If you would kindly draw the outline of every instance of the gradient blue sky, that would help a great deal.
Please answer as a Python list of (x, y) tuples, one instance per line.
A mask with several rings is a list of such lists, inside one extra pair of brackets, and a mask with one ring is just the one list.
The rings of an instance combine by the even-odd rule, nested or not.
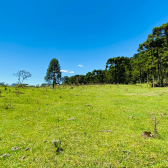
[(54, 58), (58, 59), (62, 70), (66, 70), (68, 72), (63, 72), (61, 76), (70, 76), (78, 74), (85, 75), (86, 73), (95, 69), (105, 69), (106, 62), (110, 58), (118, 56), (124, 56), (131, 57), (136, 53), (139, 44), (146, 40), (148, 34), (152, 33), (152, 28), (168, 22), (168, 1), (164, 0), (160, 1), (156, 0), (79, 0), (1, 0), (0, 3), (0, 82), (4, 82), (10, 84), (17, 82), (17, 78), (13, 74), (20, 70), (27, 70), (33, 75), (24, 82), (32, 85), (40, 84), (45, 82), (44, 79), (49, 63), (53, 57)]

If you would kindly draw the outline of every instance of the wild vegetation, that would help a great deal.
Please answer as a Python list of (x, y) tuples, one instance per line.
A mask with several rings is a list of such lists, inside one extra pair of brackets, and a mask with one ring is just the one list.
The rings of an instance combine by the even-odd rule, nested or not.
[(167, 150), (168, 152), (168, 132), (167, 134), (168, 120), (167, 114), (168, 108), (167, 106), (168, 88), (152, 88), (148, 85), (115, 85), (107, 84), (105, 85), (78, 85), (67, 86), (65, 85), (57, 86), (53, 89), (49, 87), (5, 87), (0, 87), (0, 167), (84, 167), (168, 167)]
[[(18, 85), (13, 84), (14, 87), (10, 87), (2, 82), (0, 88), (0, 167), (102, 167), (168, 167), (167, 151), (168, 151), (167, 141), (168, 135), (166, 129), (168, 125), (167, 119), (167, 105), (168, 89), (159, 87), (162, 86), (167, 86), (168, 66), (168, 23), (155, 27), (145, 42), (139, 45), (138, 53), (131, 58), (123, 57), (116, 57), (108, 59), (105, 70), (94, 70), (84, 75), (77, 75), (70, 77), (65, 76), (61, 79), (61, 71), (59, 63), (57, 59), (53, 58), (48, 67), (46, 75), (44, 78), (47, 83), (40, 85), (30, 87), (22, 82), (32, 75), (24, 70), (19, 71), (14, 75), (18, 77)], [(151, 86), (160, 86), (157, 88), (151, 88)]]
[(158, 27), (153, 28), (152, 33), (148, 35), (147, 40), (141, 44), (139, 44), (138, 53), (134, 54), (134, 56), (130, 58), (124, 57), (125, 56), (120, 57), (120, 56), (108, 59), (107, 61), (105, 70), (94, 70), (91, 72), (89, 72), (85, 75), (77, 75), (69, 77), (65, 76), (63, 79), (63, 84), (71, 84), (75, 83), (76, 84), (81, 83), (79, 84), (86, 83), (84, 84), (102, 83), (111, 84), (116, 83), (123, 84), (134, 83), (132, 84), (141, 83), (150, 83), (154, 86), (167, 86), (168, 70), (168, 22)]

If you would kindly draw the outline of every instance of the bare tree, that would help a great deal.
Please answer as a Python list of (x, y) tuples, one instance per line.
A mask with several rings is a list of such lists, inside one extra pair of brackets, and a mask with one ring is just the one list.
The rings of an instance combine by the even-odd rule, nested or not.
[(28, 72), (24, 70), (17, 70), (19, 71), (15, 74), (12, 74), (17, 77), (18, 77), (18, 83), (21, 84), (22, 84), (24, 80), (25, 80), (29, 77), (31, 77), (31, 76), (30, 72)]

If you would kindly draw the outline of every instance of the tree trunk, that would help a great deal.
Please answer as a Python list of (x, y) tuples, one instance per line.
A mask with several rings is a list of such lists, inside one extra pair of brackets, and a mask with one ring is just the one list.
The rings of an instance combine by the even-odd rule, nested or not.
[(159, 64), (159, 60), (158, 62), (158, 85), (160, 88), (160, 71)]
[(153, 57), (152, 60), (152, 74), (153, 86), (154, 88), (154, 75), (153, 62)]
[(52, 86), (53, 84), (53, 88), (54, 88), (56, 83), (56, 80), (54, 76), (53, 82)]
[(161, 85), (159, 86), (163, 87), (163, 75), (161, 67), (161, 63), (160, 66), (160, 71), (161, 81)]
[(54, 79), (53, 81), (53, 84), (52, 85), (54, 89)]
[(140, 85), (141, 83), (141, 68), (140, 70)]
[(153, 88), (154, 86), (154, 73), (153, 60), (153, 47), (151, 52), (152, 58), (152, 78), (153, 82), (152, 80), (153, 84)]
[(166, 73), (166, 67), (164, 70), (164, 80), (165, 78), (164, 84), (165, 82), (164, 86), (168, 85), (167, 84)]
[(53, 80), (53, 87), (54, 89), (56, 82), (56, 78), (54, 73)]
[(157, 62), (158, 66), (158, 85), (160, 88), (160, 70), (159, 66), (160, 62), (159, 59), (158, 46), (157, 48), (157, 55), (158, 59), (157, 60), (158, 64)]

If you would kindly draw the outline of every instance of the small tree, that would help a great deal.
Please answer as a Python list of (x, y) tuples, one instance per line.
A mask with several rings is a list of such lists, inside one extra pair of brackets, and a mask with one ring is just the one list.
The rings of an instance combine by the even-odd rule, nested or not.
[(50, 62), (49, 66), (47, 70), (46, 76), (44, 78), (47, 82), (51, 83), (52, 80), (52, 85), (54, 89), (55, 84), (59, 84), (61, 81), (61, 76), (60, 67), (59, 63), (57, 59), (53, 58)]
[(68, 76), (64, 76), (62, 79), (62, 84), (69, 84), (69, 77)]
[(27, 79), (28, 77), (32, 77), (31, 76), (30, 72), (28, 72), (24, 70), (17, 70), (19, 71), (15, 74), (13, 75), (17, 77), (18, 77), (18, 82), (19, 84), (23, 84), (23, 81)]

